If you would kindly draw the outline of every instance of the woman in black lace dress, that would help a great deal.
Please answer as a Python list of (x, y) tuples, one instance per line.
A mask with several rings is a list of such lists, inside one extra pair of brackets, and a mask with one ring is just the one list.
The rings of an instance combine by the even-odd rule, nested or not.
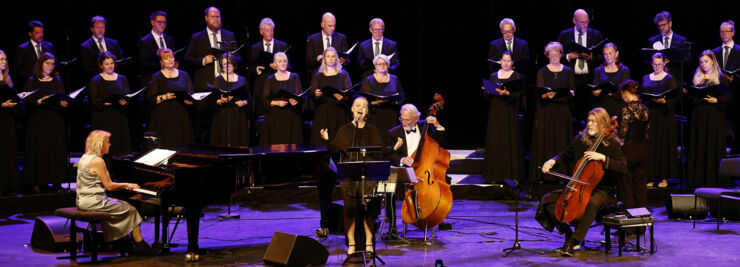
[(623, 143), (622, 148), (626, 161), (629, 172), (622, 179), (618, 179), (619, 183), (619, 192), (620, 198), (626, 208), (647, 207), (646, 181), (647, 179), (646, 169), (648, 165), (647, 147), (648, 131), (649, 126), (648, 121), (648, 108), (640, 102), (638, 87), (639, 85), (636, 81), (628, 80), (619, 86), (622, 98), (626, 104), (621, 111), (619, 129), (618, 134), (619, 138)]

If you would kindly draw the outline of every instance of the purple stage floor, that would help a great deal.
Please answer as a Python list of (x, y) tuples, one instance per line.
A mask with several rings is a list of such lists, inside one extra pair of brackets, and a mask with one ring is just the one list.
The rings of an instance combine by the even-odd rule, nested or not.
[[(502, 249), (513, 246), (514, 235), (514, 212), (509, 210), (517, 204), (509, 201), (490, 201), (460, 200), (455, 202), (447, 221), (452, 224), (454, 230), (438, 231), (430, 246), (422, 244), (423, 232), (410, 225), (408, 235), (413, 245), (390, 244), (382, 241), (378, 243), (377, 250), (387, 266), (434, 266), (435, 260), (441, 259), (446, 266), (564, 266), (587, 265), (614, 266), (739, 266), (740, 223), (734, 222), (722, 223), (720, 231), (716, 231), (716, 222), (699, 221), (693, 230), (690, 221), (669, 220), (663, 207), (654, 208), (656, 253), (652, 255), (638, 252), (626, 252), (619, 258), (614, 244), (611, 254), (605, 255), (603, 250), (581, 248), (572, 258), (565, 258), (554, 252), (555, 248), (562, 246), (563, 238), (556, 233), (550, 233), (542, 229), (533, 218), (536, 208), (536, 202), (526, 202), (521, 205), (526, 209), (519, 212), (521, 247), (546, 252), (542, 255), (524, 251), (515, 252), (507, 257), (502, 257)], [(273, 204), (254, 207), (245, 206), (236, 208), (241, 219), (221, 220), (217, 215), (225, 211), (225, 206), (213, 206), (206, 210), (206, 216), (201, 220), (200, 247), (213, 250), (210, 254), (201, 256), (201, 262), (188, 266), (259, 266), (263, 264), (261, 259), (275, 231), (308, 236), (314, 238), (314, 231), (319, 223), (318, 205), (314, 203), (297, 204)], [(35, 216), (49, 214), (18, 214), (0, 219), (0, 266), (58, 266), (77, 265), (67, 260), (56, 260), (64, 253), (51, 253), (33, 249), (29, 245)], [(183, 266), (185, 246), (173, 247), (171, 254), (154, 257), (115, 257), (106, 265), (121, 266)], [(318, 240), (331, 252), (326, 266), (338, 266), (345, 258), (344, 236), (340, 235), (331, 235)], [(602, 226), (591, 228), (586, 238), (588, 247), (598, 247), (603, 239)], [(173, 243), (186, 244), (185, 224), (181, 223), (174, 235)], [(153, 241), (153, 219), (142, 223), (143, 234), (148, 242)], [(402, 233), (404, 227), (399, 221), (397, 228)], [(645, 248), (647, 240), (641, 240), (640, 244)]]

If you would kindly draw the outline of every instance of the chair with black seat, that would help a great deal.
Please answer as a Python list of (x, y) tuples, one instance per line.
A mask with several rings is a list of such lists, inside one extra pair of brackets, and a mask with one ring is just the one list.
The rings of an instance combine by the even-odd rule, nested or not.
[[(693, 211), (696, 211), (697, 205), (697, 199), (700, 197), (709, 200), (717, 200), (717, 214), (716, 218), (717, 222), (717, 231), (719, 231), (720, 224), (722, 220), (721, 211), (722, 200), (723, 196), (740, 196), (740, 190), (736, 189), (719, 188), (709, 187), (704, 187), (695, 189), (694, 207)], [(718, 173), (721, 175), (732, 177), (740, 177), (740, 157), (736, 157), (732, 158), (725, 158), (721, 160)], [(696, 217), (693, 217), (693, 228), (695, 228)]]
[[(77, 230), (82, 231), (91, 236), (91, 245), (89, 249), (91, 261), (91, 263), (98, 263), (97, 254), (97, 249), (99, 240), (96, 237), (95, 232), (97, 228), (97, 225), (111, 218), (111, 214), (108, 212), (86, 211), (79, 210), (77, 207), (68, 207), (66, 208), (60, 208), (55, 211), (55, 215), (57, 216), (66, 218), (70, 220), (70, 249), (69, 247), (70, 254), (69, 256), (59, 257), (56, 259), (70, 259), (76, 262), (76, 258), (87, 257), (87, 255), (78, 255), (77, 252), (78, 249), (77, 244)], [(76, 226), (76, 221), (84, 221), (90, 225), (86, 228), (80, 228)], [(88, 251), (87, 246), (84, 250)]]

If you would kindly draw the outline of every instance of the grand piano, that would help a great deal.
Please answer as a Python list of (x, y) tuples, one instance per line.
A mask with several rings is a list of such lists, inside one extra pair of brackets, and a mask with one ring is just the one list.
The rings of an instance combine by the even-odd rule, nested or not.
[[(152, 166), (136, 162), (129, 158), (117, 158), (112, 161), (111, 174), (112, 179), (121, 182), (138, 183), (146, 194), (134, 195), (132, 202), (141, 202), (153, 204), (159, 209), (155, 217), (155, 244), (160, 244), (164, 254), (170, 250), (167, 235), (170, 216), (169, 209), (174, 206), (183, 207), (188, 239), (188, 254), (193, 260), (197, 260), (199, 247), (198, 242), (199, 220), (206, 205), (229, 203), (232, 194), (246, 187), (261, 187), (315, 184), (321, 176), (320, 171), (328, 160), (328, 150), (322, 146), (294, 145), (280, 145), (245, 147), (219, 147), (199, 145), (192, 145), (186, 148), (177, 149), (175, 154), (167, 160), (167, 164)], [(120, 196), (128, 201), (130, 196)], [(159, 232), (160, 226), (161, 215), (161, 241)]]

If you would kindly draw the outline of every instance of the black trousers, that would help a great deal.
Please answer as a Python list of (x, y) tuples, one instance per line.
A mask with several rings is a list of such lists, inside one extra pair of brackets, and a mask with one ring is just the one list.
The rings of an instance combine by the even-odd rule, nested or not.
[[(575, 231), (571, 231), (570, 226), (561, 222), (557, 227), (562, 234), (573, 233), (572, 238), (575, 238), (579, 243), (585, 240), (585, 237), (589, 229), (599, 212), (616, 201), (612, 193), (601, 188), (595, 188), (592, 193), (592, 195), (585, 211), (583, 215), (579, 221), (575, 223)], [(555, 201), (545, 204), (544, 208), (548, 216), (550, 216), (552, 221), (557, 221), (554, 208), (556, 203)]]
[(619, 198), (627, 209), (647, 206), (647, 194), (646, 190), (647, 176), (646, 171), (648, 162), (647, 149), (647, 144), (643, 142), (626, 141), (622, 147), (626, 161), (629, 173), (619, 180)]

